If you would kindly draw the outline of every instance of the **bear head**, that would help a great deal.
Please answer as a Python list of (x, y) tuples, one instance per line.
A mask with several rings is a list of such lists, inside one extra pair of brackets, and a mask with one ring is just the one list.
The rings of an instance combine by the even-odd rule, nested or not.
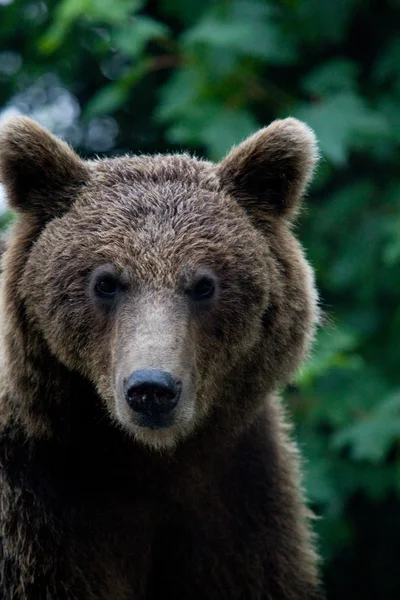
[[(272, 123), (233, 149), (218, 165), (179, 154), (83, 161), (63, 142), (26, 117), (10, 118), (0, 133), (0, 173), (11, 207), (18, 215), (3, 262), (3, 305), (9, 318), (5, 326), (5, 348), (9, 385), (28, 372), (39, 381), (56, 377), (51, 365), (56, 365), (89, 383), (111, 419), (140, 442), (157, 449), (170, 448), (205, 424), (232, 431), (251, 421), (264, 402), (265, 395), (289, 380), (306, 354), (318, 316), (317, 300), (312, 273), (292, 232), (292, 222), (317, 160), (315, 136), (307, 126), (291, 118)], [(35, 385), (41, 394), (55, 394), (54, 386)], [(34, 393), (23, 402), (35, 403)]]

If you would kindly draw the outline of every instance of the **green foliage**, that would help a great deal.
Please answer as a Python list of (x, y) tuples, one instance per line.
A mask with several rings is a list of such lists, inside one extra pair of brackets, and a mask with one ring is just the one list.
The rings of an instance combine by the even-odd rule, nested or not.
[[(309, 498), (322, 518), (317, 521), (325, 563), (325, 577), (330, 597), (340, 599), (358, 597), (391, 600), (400, 596), (400, 576), (392, 561), (400, 534), (400, 410), (400, 83), (399, 2), (395, 0), (214, 0), (161, 0), (157, 3), (140, 0), (47, 0), (14, 1), (0, 5), (0, 101), (5, 108), (14, 107), (39, 119), (88, 155), (98, 152), (149, 152), (186, 148), (218, 160), (230, 147), (276, 117), (297, 116), (313, 126), (320, 142), (322, 161), (302, 217), (299, 231), (315, 270), (326, 317), (312, 358), (286, 396), (296, 420), (298, 437), (307, 459), (305, 483)], [(375, 537), (368, 535), (374, 522), (379, 523), (379, 533), (387, 541), (377, 547)]]

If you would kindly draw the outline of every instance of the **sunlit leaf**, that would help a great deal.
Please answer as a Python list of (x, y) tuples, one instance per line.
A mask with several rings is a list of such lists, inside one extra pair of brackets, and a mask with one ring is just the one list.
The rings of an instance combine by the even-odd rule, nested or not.
[(114, 34), (112, 39), (117, 48), (124, 52), (127, 56), (134, 57), (140, 56), (144, 50), (147, 43), (151, 40), (164, 37), (168, 34), (169, 29), (165, 25), (146, 17), (138, 17), (122, 27), (117, 29)]
[(395, 442), (400, 442), (400, 393), (397, 393), (383, 401), (371, 412), (358, 422), (340, 431), (334, 436), (333, 441), (334, 447), (341, 448), (349, 444), (351, 450), (351, 454), (355, 460), (368, 460), (373, 463), (377, 463), (383, 461), (386, 457), (390, 449)]
[(308, 123), (316, 132), (322, 152), (326, 158), (338, 165), (343, 165), (348, 158), (350, 147), (358, 145), (359, 136), (385, 136), (390, 134), (389, 126), (385, 118), (379, 113), (367, 107), (361, 97), (349, 92), (334, 95), (310, 105), (304, 106), (296, 111), (296, 116)]
[(313, 95), (324, 96), (328, 97), (336, 93), (353, 92), (357, 87), (357, 78), (359, 69), (357, 63), (344, 59), (336, 59), (324, 63), (312, 71), (304, 78), (303, 85), (304, 90)]
[(215, 15), (211, 15), (204, 18), (184, 35), (183, 40), (188, 47), (204, 46), (220, 48), (228, 48), (241, 54), (260, 58), (268, 62), (279, 64), (291, 62), (295, 56), (289, 40), (283, 38), (275, 23), (265, 20), (248, 23), (231, 18), (222, 19)]

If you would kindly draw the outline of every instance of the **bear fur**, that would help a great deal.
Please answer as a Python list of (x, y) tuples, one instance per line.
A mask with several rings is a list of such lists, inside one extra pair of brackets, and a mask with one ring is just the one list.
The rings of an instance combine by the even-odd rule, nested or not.
[[(316, 552), (299, 480), (298, 454), (276, 389), (288, 382), (305, 357), (319, 316), (312, 272), (290, 227), (317, 160), (315, 137), (308, 127), (292, 118), (274, 122), (233, 149), (218, 165), (183, 155), (125, 157), (84, 162), (69, 146), (26, 117), (9, 119), (0, 133), (0, 173), (11, 207), (17, 214), (2, 260), (1, 290), (0, 503), (0, 597), (4, 600), (309, 600), (320, 597)], [(163, 370), (181, 381), (181, 397), (167, 426), (159, 427), (139, 421), (124, 397), (124, 381), (136, 369)], [(103, 297), (104, 279), (116, 287), (109, 298)]]

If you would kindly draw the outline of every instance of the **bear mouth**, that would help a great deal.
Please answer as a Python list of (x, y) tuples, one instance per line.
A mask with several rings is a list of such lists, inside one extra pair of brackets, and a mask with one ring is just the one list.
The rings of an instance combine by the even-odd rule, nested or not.
[(136, 423), (135, 424), (139, 427), (154, 430), (166, 429), (171, 427), (174, 425), (175, 421), (173, 414), (161, 414), (157, 412), (152, 412), (150, 411), (146, 414), (140, 415), (140, 417), (135, 419)]

